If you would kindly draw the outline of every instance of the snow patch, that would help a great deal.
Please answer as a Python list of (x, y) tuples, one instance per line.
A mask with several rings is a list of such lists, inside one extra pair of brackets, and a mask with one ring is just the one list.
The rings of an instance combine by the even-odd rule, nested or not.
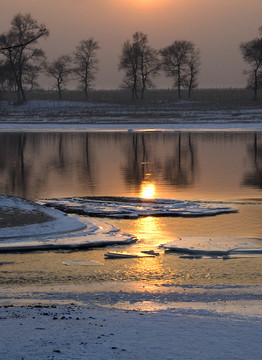
[(35, 237), (44, 236), (61, 233), (61, 234), (81, 230), (87, 226), (74, 217), (69, 217), (64, 213), (58, 210), (49, 208), (24, 199), (18, 197), (6, 196), (0, 196), (0, 209), (4, 212), (11, 212), (15, 210), (25, 214), (39, 213), (39, 215), (43, 214), (49, 216), (51, 220), (41, 223), (35, 223), (22, 226), (17, 226), (2, 228), (0, 230), (0, 237), (1, 245), (3, 239), (12, 239), (28, 237), (34, 236)]

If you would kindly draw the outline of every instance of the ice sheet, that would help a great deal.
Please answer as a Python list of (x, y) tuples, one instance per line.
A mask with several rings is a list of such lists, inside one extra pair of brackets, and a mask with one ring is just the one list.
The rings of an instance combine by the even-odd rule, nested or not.
[(219, 214), (234, 213), (238, 210), (226, 206), (215, 204), (207, 204), (195, 202), (175, 200), (158, 199), (150, 200), (144, 200), (140, 198), (118, 197), (71, 197), (73, 198), (53, 199), (40, 202), (48, 206), (53, 207), (68, 213), (98, 217), (121, 218), (129, 218), (134, 219), (139, 217), (152, 216), (169, 216), (192, 217), (214, 216)]
[(176, 253), (181, 254), (185, 254), (193, 257), (196, 256), (212, 256), (214, 257), (221, 256), (227, 259), (235, 257), (246, 256), (251, 256), (262, 255), (262, 239), (244, 238), (218, 237), (186, 237), (178, 239), (177, 241), (168, 242), (162, 246), (167, 251)]

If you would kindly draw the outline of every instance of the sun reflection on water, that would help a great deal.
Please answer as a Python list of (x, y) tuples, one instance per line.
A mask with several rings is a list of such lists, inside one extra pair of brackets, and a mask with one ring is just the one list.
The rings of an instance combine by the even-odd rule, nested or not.
[(136, 230), (137, 234), (136, 234), (138, 238), (143, 239), (143, 245), (146, 243), (151, 246), (155, 246), (160, 244), (159, 243), (161, 236), (161, 229), (159, 225), (159, 219), (160, 218), (148, 216), (150, 217), (144, 217), (139, 219), (136, 223)]
[(150, 182), (143, 182), (141, 188), (141, 197), (145, 199), (151, 199), (155, 198), (156, 188), (154, 183)]

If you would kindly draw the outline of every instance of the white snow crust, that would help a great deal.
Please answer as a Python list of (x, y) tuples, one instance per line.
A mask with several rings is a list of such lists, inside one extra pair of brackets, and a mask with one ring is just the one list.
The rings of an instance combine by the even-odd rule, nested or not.
[(7, 196), (0, 196), (0, 207), (4, 211), (15, 209), (24, 212), (31, 212), (36, 211), (44, 213), (52, 217), (54, 219), (44, 223), (2, 228), (0, 228), (0, 252), (21, 251), (46, 250), (67, 249), (76, 249), (100, 246), (131, 243), (136, 241), (136, 238), (129, 234), (124, 234), (117, 228), (108, 224), (101, 220), (94, 220), (87, 217), (80, 219), (72, 216), (68, 216), (64, 213), (58, 210), (46, 207), (20, 198)]
[(262, 328), (261, 321), (234, 317), (208, 316), (200, 313), (179, 315), (171, 312), (149, 313), (129, 311), (94, 310), (70, 306), (62, 308), (34, 308), (0, 309), (1, 323), (1, 343), (0, 348), (2, 360), (21, 359), (33, 360), (37, 359), (90, 360), (105, 360), (112, 359), (131, 360), (135, 359), (168, 360), (174, 359), (193, 360), (234, 360), (261, 359), (260, 344), (260, 336)]
[[(261, 314), (261, 287), (252, 288), (216, 287), (205, 288), (189, 287), (170, 287), (161, 289), (141, 283), (136, 286), (140, 291), (130, 293), (130, 288), (134, 288), (134, 284), (118, 284), (108, 283), (105, 293), (100, 291), (106, 287), (100, 284), (94, 285), (91, 293), (88, 286), (79, 289), (74, 286), (61, 287), (25, 288), (21, 290), (7, 288), (2, 291), (17, 307), (0, 307), (0, 327), (1, 335), (0, 346), (1, 360), (18, 359), (24, 358), (29, 360), (42, 359), (85, 360), (103, 360), (112, 359), (131, 360), (136, 359), (169, 360), (174, 359), (193, 360), (234, 360), (261, 360), (261, 334), (262, 327)], [(22, 296), (21, 306), (17, 305)], [(115, 306), (111, 301), (118, 302)], [(251, 293), (255, 294), (252, 298)]]
[(47, 215), (54, 219), (43, 223), (26, 225), (17, 227), (18, 226), (2, 228), (0, 230), (0, 242), (4, 239), (10, 239), (28, 237), (32, 236), (36, 237), (69, 232), (81, 230), (85, 228), (86, 224), (81, 223), (78, 219), (71, 217), (66, 216), (63, 212), (54, 209), (48, 208), (27, 200), (17, 197), (0, 195), (0, 209), (4, 212), (11, 212), (15, 210), (30, 214), (36, 212), (42, 213)]
[(71, 197), (73, 198), (53, 199), (40, 202), (44, 204), (50, 206), (68, 213), (82, 214), (99, 217), (122, 218), (128, 218), (135, 219), (144, 216), (171, 216), (192, 217), (213, 216), (221, 214), (232, 213), (238, 212), (235, 209), (221, 205), (208, 203), (207, 205), (203, 203), (178, 200), (160, 199), (144, 200), (140, 198), (124, 197)]

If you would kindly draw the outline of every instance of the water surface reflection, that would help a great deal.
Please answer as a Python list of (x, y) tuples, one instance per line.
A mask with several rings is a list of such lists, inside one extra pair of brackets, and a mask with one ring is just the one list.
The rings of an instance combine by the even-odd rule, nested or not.
[[(87, 196), (131, 196), (149, 198), (166, 198), (173, 199), (235, 201), (233, 205), (239, 210), (239, 214), (221, 215), (216, 217), (195, 219), (146, 217), (135, 220), (107, 220), (112, 224), (138, 237), (138, 243), (132, 246), (131, 251), (140, 251), (144, 249), (156, 249), (159, 244), (185, 236), (211, 236), (253, 237), (261, 238), (262, 230), (261, 222), (262, 210), (261, 202), (262, 178), (262, 134), (250, 132), (180, 132), (101, 132), (6, 132), (0, 134), (0, 193), (21, 196), (32, 200), (56, 197)], [(194, 260), (181, 259), (177, 256), (160, 254), (160, 256), (152, 259), (133, 259), (117, 262), (104, 259), (105, 248), (92, 251), (1, 255), (2, 263), (0, 281), (2, 285), (24, 286), (28, 284), (86, 284), (95, 282), (122, 281), (144, 281), (148, 284), (195, 284), (207, 285), (218, 284), (245, 285), (262, 283), (261, 258), (250, 258), (228, 261), (210, 259)], [(85, 263), (86, 259), (100, 262), (102, 266), (65, 266), (64, 263)], [(130, 251), (127, 246), (117, 250)]]
[(262, 180), (262, 133), (238, 133), (218, 132), (214, 133), (166, 132), (136, 132), (132, 133), (118, 132), (101, 133), (85, 132), (31, 132), (27, 133), (0, 133), (0, 193), (11, 194), (31, 199), (93, 195), (134, 196), (153, 198), (166, 198), (212, 200), (227, 200), (245, 198), (261, 198)]

